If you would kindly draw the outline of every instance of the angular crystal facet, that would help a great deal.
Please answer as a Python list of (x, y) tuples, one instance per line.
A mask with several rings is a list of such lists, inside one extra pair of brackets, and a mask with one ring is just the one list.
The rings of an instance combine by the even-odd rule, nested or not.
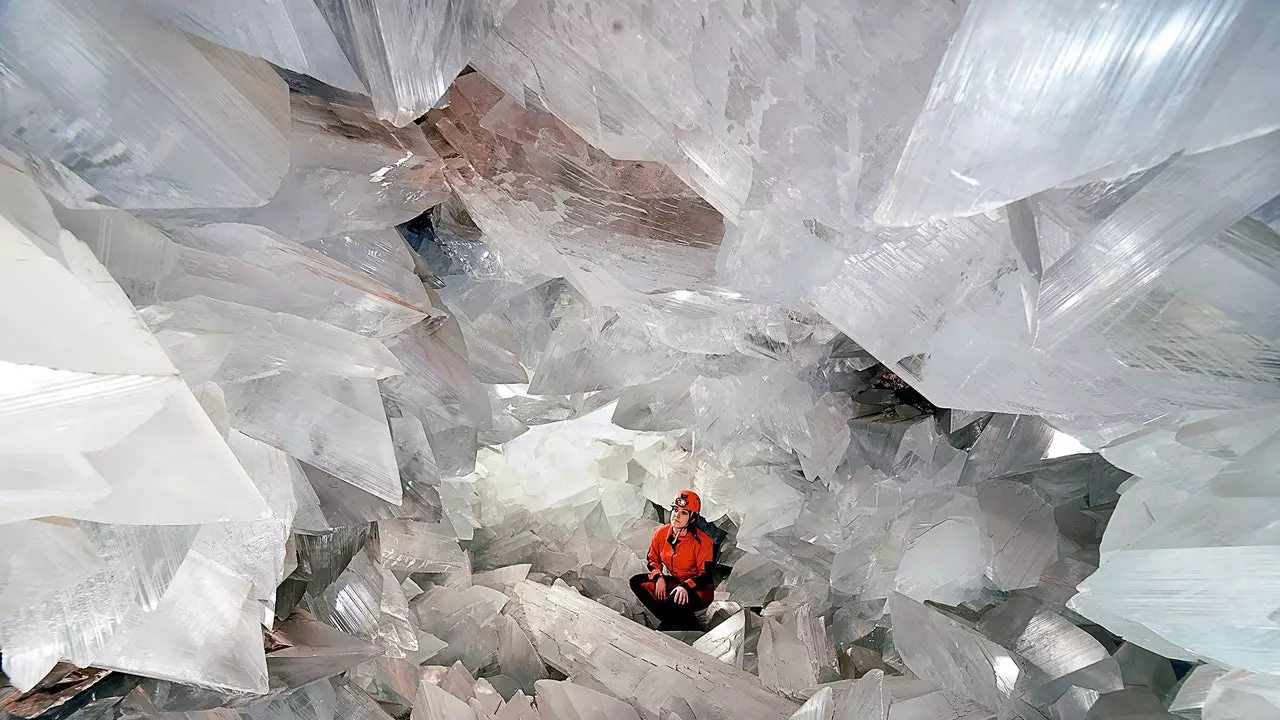
[[(536, 649), (548, 664), (566, 674), (590, 677), (595, 685), (655, 715), (668, 697), (680, 696), (699, 712), (728, 713), (775, 718), (789, 717), (797, 706), (764, 688), (757, 679), (649, 629), (643, 627), (586, 598), (567, 590), (538, 585), (527, 581), (514, 586), (516, 609), (512, 614), (530, 636)], [(696, 674), (681, 673), (678, 667), (698, 667)]]
[(992, 642), (962, 623), (903, 595), (895, 594), (889, 598), (889, 611), (894, 621), (894, 644), (908, 667), (919, 676), (932, 681), (953, 692), (972, 699), (992, 711), (1002, 712), (1011, 706), (1015, 690), (1023, 673), (1023, 663), (1008, 650)]
[(356, 74), (325, 19), (313, 2), (306, 0), (287, 0), (267, 3), (245, 2), (222, 5), (215, 10), (205, 5), (177, 0), (143, 0), (136, 4), (146, 13), (170, 25), (233, 49), (268, 60), (273, 64), (310, 75), (332, 86), (356, 92), (365, 92), (365, 84)]
[(388, 502), (399, 504), (402, 493), (390, 431), (375, 380), (368, 378), (312, 377), (290, 373), (282, 373), (263, 379), (226, 384), (228, 409), (233, 415), (232, 425), (247, 434), (282, 450)]
[[(1247, 52), (1270, 19), (1261, 5), (1230, 0), (1208, 4), (1151, 3), (1130, 5), (1098, 22), (1080, 23), (1093, 10), (1088, 4), (1067, 0), (1030, 8), (1002, 0), (988, 0), (971, 6), (938, 72), (921, 116), (913, 129), (893, 183), (876, 217), (886, 223), (909, 225), (935, 217), (975, 214), (1072, 180), (1115, 163), (1114, 178), (1153, 164), (1185, 147), (1187, 130), (1206, 114), (1242, 52)], [(1014, 27), (1033, 28), (1035, 37), (1008, 34)], [(1088, 62), (1068, 62), (1087, 54)]]
[(35, 179), (63, 205), (85, 207), (162, 208), (259, 205), (273, 194), (288, 166), (287, 88), (268, 64), (191, 37), (111, 2), (73, 3), (49, 0), (6, 6), (0, 38), (5, 112), (0, 122), (2, 143), (26, 162)]
[[(156, 608), (173, 582), (195, 538), (196, 526), (126, 526), (82, 522), (74, 524), (84, 539), (63, 537), (56, 548), (42, 538), (35, 546), (9, 541), (4, 546), (14, 552), (35, 554), (24, 557), (19, 554), (8, 561), (12, 568), (22, 567), (36, 574), (45, 563), (70, 549), (65, 543), (72, 540), (83, 569), (70, 578), (26, 595), (30, 601), (7, 609), (0, 618), (0, 647), (4, 648), (4, 672), (18, 688), (31, 688), (62, 657), (89, 666), (127, 619)], [(26, 534), (25, 523), (2, 526), (18, 540)], [(84, 556), (90, 551), (97, 561)], [(45, 521), (27, 521), (38, 525)]]
[(405, 126), (421, 116), (441, 99), (450, 83), (470, 60), (492, 28), (498, 24), (513, 4), (513, 0), (472, 0), (460, 3), (439, 1), (424, 5), (400, 0), (367, 0), (353, 5), (326, 0), (317, 4), (370, 91), (379, 116), (398, 126)]
[(234, 204), (228, 207), (204, 208), (145, 212), (146, 217), (161, 226), (179, 228), (193, 223), (236, 222), (266, 227), (297, 242), (333, 246), (341, 234), (375, 232), (409, 220), (448, 197), (443, 175), (443, 163), (417, 125), (397, 129), (375, 119), (366, 99), (328, 101), (314, 96), (291, 92), (290, 111), (293, 121), (289, 144), (290, 166), (278, 190), (266, 203)]
[(107, 646), (96, 654), (94, 664), (157, 678), (245, 693), (265, 693), (268, 687), (266, 662), (263, 653), (259, 620), (249, 581), (206, 558), (198, 552), (191, 552), (186, 559), (155, 609), (119, 629)]
[[(1273, 133), (1208, 153), (1173, 159), (1117, 210), (1059, 259), (1045, 274), (1036, 337), (1037, 346), (1051, 346), (1105, 315), (1110, 309), (1139, 294), (1144, 288), (1181, 257), (1208, 240), (1275, 195), (1280, 178), (1274, 159), (1280, 158), (1280, 134)], [(1205, 203), (1205, 193), (1224, 186), (1232, 191)], [(1171, 208), (1154, 219), (1151, 211), (1158, 208)]]
[[(262, 498), (162, 349), (89, 250), (64, 231), (55, 246), (41, 247), (7, 220), (0, 219), (0, 272), (9, 307), (34, 302), (47, 307), (38, 323), (31, 313), (7, 314), (2, 366), (9, 381), (0, 393), (0, 449), (7, 452), (48, 454), (43, 458), (17, 459), (6, 490), (15, 503), (31, 489), (32, 509), (101, 522), (188, 523), (262, 519), (267, 514)], [(67, 483), (84, 486), (90, 492), (57, 508), (50, 504)]]
[(425, 680), (420, 683), (411, 716), (412, 720), (474, 720), (474, 715), (467, 704), (455, 697), (439, 686)]
[(999, 589), (1008, 590), (1031, 587), (1037, 584), (1045, 568), (1057, 557), (1057, 530), (1052, 509), (1031, 487), (1008, 481), (994, 480), (983, 484), (978, 491), (978, 502), (984, 514), (992, 553), (988, 574)]
[(511, 259), (552, 276), (564, 276), (590, 298), (636, 298), (613, 284), (652, 292), (680, 288), (709, 280), (714, 273), (715, 253), (724, 228), (719, 214), (666, 167), (658, 163), (616, 160), (586, 143), (581, 136), (550, 114), (519, 103), (478, 73), (459, 77), (450, 94), (450, 102), (435, 125), (444, 140), (471, 163), (452, 182), (477, 223)]
[(409, 520), (384, 520), (377, 523), (381, 553), (381, 564), (391, 571), (441, 573), (467, 566), (467, 560), (457, 541), (457, 537), (443, 525)]

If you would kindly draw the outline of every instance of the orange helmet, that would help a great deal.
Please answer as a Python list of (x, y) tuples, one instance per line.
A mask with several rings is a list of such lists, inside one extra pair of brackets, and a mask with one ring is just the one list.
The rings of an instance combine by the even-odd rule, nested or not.
[(675, 499), (672, 502), (672, 508), (683, 508), (688, 510), (693, 513), (699, 513), (701, 508), (701, 503), (700, 498), (694, 491), (686, 489), (679, 492)]

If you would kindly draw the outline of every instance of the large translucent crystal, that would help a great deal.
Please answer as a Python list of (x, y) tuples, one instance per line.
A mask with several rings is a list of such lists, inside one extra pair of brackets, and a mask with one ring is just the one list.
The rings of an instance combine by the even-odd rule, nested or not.
[(274, 313), (249, 306), (196, 296), (149, 309), (147, 316), (153, 319), (149, 326), (165, 344), (166, 338), (194, 333), (212, 333), (228, 339), (230, 345), (214, 376), (216, 380), (233, 381), (268, 376), (284, 370), (305, 374), (334, 375), (380, 379), (401, 372), (400, 362), (377, 341), (322, 323), (283, 313)]
[(272, 196), (288, 166), (287, 90), (268, 64), (191, 37), (117, 3), (43, 1), (6, 4), (0, 17), (0, 66), (5, 72), (0, 88), (5, 109), (0, 119), (0, 139), (16, 159), (63, 205), (83, 207), (161, 208), (259, 205)]
[(887, 603), (894, 622), (894, 643), (904, 662), (914, 673), (955, 693), (971, 698), (991, 710), (1000, 713), (1011, 707), (1015, 689), (1023, 674), (1023, 662), (1006, 649), (992, 642), (959, 621), (900, 594), (893, 594)]
[[(12, 376), (2, 403), (3, 451), (19, 454), (7, 490), (16, 503), (29, 488), (42, 514), (64, 514), (98, 522), (189, 523), (260, 519), (267, 514), (262, 498), (167, 357), (105, 270), (83, 244), (64, 231), (58, 235), (54, 246), (39, 245), (9, 221), (0, 218), (0, 250), (8, 261), (0, 264), (6, 303), (11, 309), (32, 301), (47, 309), (38, 323), (34, 314), (12, 312), (6, 316), (4, 371)], [(63, 496), (67, 504), (58, 508), (49, 503), (67, 483), (85, 486), (90, 492), (82, 497)]]
[(443, 525), (409, 520), (387, 520), (378, 522), (378, 533), (381, 552), (381, 564), (391, 571), (441, 573), (467, 566), (467, 561), (455, 535), (446, 531)]
[[(869, 4), (853, 12), (839, 3), (787, 4), (760, 13), (747, 6), (723, 10), (705, 24), (699, 21), (703, 8), (691, 5), (677, 13), (655, 12), (648, 4), (610, 3), (608, 9), (539, 1), (518, 4), (475, 60), (476, 66), (513, 96), (524, 88), (587, 140), (615, 157), (664, 161), (731, 221), (748, 211), (765, 220), (787, 218), (796, 237), (775, 228), (761, 248), (772, 260), (797, 254), (807, 237), (812, 247), (864, 211), (893, 165), (908, 126), (923, 103), (926, 87), (959, 16), (954, 4), (924, 2), (909, 6)], [(897, 63), (861, 62), (854, 58), (880, 56), (879, 42), (886, 36), (895, 37)], [(761, 222), (754, 218), (741, 228), (752, 238)], [(628, 59), (647, 57), (647, 69), (638, 72)], [(768, 263), (760, 263), (757, 277), (766, 284)]]
[(303, 611), (296, 611), (277, 624), (270, 638), (283, 646), (268, 653), (267, 664), (273, 682), (288, 687), (300, 687), (353, 668), (380, 655), (382, 649), (343, 633), (321, 622)]
[[(43, 537), (44, 533), (24, 527), (29, 523), (42, 524), (41, 520), (0, 526), (11, 539), (3, 544), (9, 555), (10, 583), (31, 588), (22, 602), (16, 602), (0, 616), (0, 646), (4, 652), (4, 672), (17, 687), (29, 690), (63, 657), (83, 665), (90, 665), (126, 621), (158, 606), (181, 567), (198, 529), (194, 526), (131, 526), (50, 520), (67, 524), (70, 534), (61, 532), (57, 538)], [(56, 583), (36, 582), (48, 562), (62, 562), (68, 550), (80, 557), (80, 569)], [(228, 629), (220, 623), (209, 631), (221, 634)], [(21, 542), (29, 531), (35, 533), (30, 544)]]
[[(1115, 527), (1129, 536), (1110, 544), (1099, 571), (1082, 583), (1071, 605), (1080, 613), (1124, 630), (1133, 642), (1170, 657), (1203, 658), (1222, 665), (1260, 672), (1275, 672), (1275, 656), (1264, 649), (1272, 630), (1264, 619), (1273, 612), (1265, 608), (1265, 586), (1275, 578), (1273, 567), (1275, 503), (1267, 482), (1280, 449), (1280, 436), (1273, 436), (1227, 465), (1198, 491), (1159, 505), (1160, 511), (1147, 526), (1132, 523)], [(1229, 592), (1222, 575), (1250, 567), (1247, 575), (1256, 590), (1239, 595)], [(1172, 596), (1187, 598), (1177, 611), (1152, 612), (1159, 599)], [(1145, 480), (1129, 489), (1136, 490), (1146, 484)]]
[(617, 699), (591, 689), (568, 682), (558, 682), (550, 680), (538, 680), (537, 685), (537, 700), (540, 713), (547, 713), (550, 717), (580, 720), (639, 720), (639, 716), (631, 706)]
[(1026, 598), (1014, 598), (985, 614), (978, 628), (988, 637), (1017, 654), (1026, 661), (1024, 675), (1019, 678), (1019, 695), (1032, 704), (1040, 706), (1056, 700), (1069, 686), (1082, 687), (1104, 693), (1123, 689), (1120, 665), (1098, 641), (1063, 617)]
[[(620, 282), (643, 291), (685, 288), (709, 280), (714, 271), (715, 251), (724, 229), (718, 213), (661, 164), (616, 161), (585, 142), (582, 137), (548, 113), (521, 106), (478, 73), (460, 77), (451, 91), (451, 102), (434, 124), (439, 134), (471, 164), (453, 183), (481, 229), (515, 259), (551, 275), (564, 275), (583, 288)], [(545, 228), (546, 234), (532, 233), (533, 226)]]
[(292, 128), (289, 143), (289, 169), (276, 193), (264, 204), (257, 203), (215, 208), (147, 212), (147, 217), (160, 225), (178, 227), (188, 223), (237, 222), (266, 227), (299, 242), (313, 242), (352, 232), (371, 232), (405, 222), (448, 197), (441, 160), (417, 125), (397, 129), (372, 118), (373, 109), (361, 97), (334, 99), (333, 103), (312, 95), (290, 93)]
[[(516, 607), (512, 615), (530, 635), (538, 652), (548, 664), (566, 674), (590, 677), (595, 684), (649, 713), (656, 714), (665, 700), (673, 695), (685, 699), (696, 712), (712, 715), (728, 714), (766, 718), (787, 718), (797, 706), (765, 689), (755, 677), (745, 674), (656, 632), (643, 627), (586, 598), (566, 590), (538, 585), (527, 581), (514, 586)], [(693, 674), (679, 671), (682, 666), (698, 668)]]
[(402, 492), (390, 432), (375, 381), (367, 378), (312, 377), (283, 372), (268, 378), (226, 384), (227, 402), (235, 427), (249, 435), (281, 449), (379, 498), (395, 504), (401, 502)]
[(1008, 481), (994, 480), (980, 486), (977, 499), (985, 517), (988, 537), (993, 549), (988, 574), (997, 587), (1003, 590), (1012, 590), (1036, 585), (1045, 567), (1057, 557), (1057, 532), (1052, 509), (1031, 487)]
[(358, 92), (366, 91), (364, 83), (356, 74), (321, 12), (311, 0), (274, 0), (270, 2), (241, 2), (222, 4), (215, 8), (203, 4), (176, 0), (135, 0), (132, 4), (165, 23), (233, 49), (268, 60), (273, 64), (310, 75), (332, 86)]
[(317, 5), (368, 87), (380, 117), (402, 127), (420, 117), (440, 99), (453, 79), (471, 59), (491, 29), (500, 22), (515, 0), (436, 0), (423, 4), (402, 0), (365, 0), (355, 3), (322, 0)]
[(267, 669), (262, 647), (259, 617), (248, 580), (209, 560), (197, 552), (191, 552), (186, 559), (155, 609), (120, 628), (109, 643), (94, 657), (95, 664), (158, 678), (245, 693), (264, 693), (267, 689)]
[[(1201, 155), (1175, 158), (1144, 182), (1138, 192), (1063, 255), (1046, 273), (1039, 305), (1036, 345), (1052, 346), (1104, 316), (1110, 309), (1139, 294), (1151, 282), (1180, 258), (1234, 224), (1237, 220), (1275, 195), (1280, 179), (1274, 160), (1280, 157), (1280, 134), (1274, 133)], [(1227, 186), (1231, 193), (1217, 196), (1210, 202), (1202, 202), (1206, 192)], [(1159, 214), (1158, 221), (1151, 217), (1151, 208), (1179, 208), (1181, 212), (1167, 211)]]
[[(1081, 584), (1081, 594), (1072, 600), (1071, 608), (1134, 637), (1134, 641), (1173, 656), (1208, 658), (1229, 665), (1273, 673), (1280, 672), (1280, 665), (1269, 647), (1270, 638), (1277, 632), (1267, 625), (1273, 610), (1264, 599), (1276, 577), (1277, 560), (1274, 547), (1216, 547), (1126, 550), (1113, 553), (1099, 571)], [(1249, 567), (1254, 590), (1246, 594), (1230, 590), (1241, 567)], [(1188, 597), (1185, 608), (1174, 612), (1151, 611), (1170, 597)], [(1151, 645), (1145, 640), (1144, 632), (1158, 635)], [(1196, 595), (1187, 596), (1189, 586), (1197, 587)], [(1169, 639), (1158, 644), (1160, 637)]]
[(791, 693), (795, 693), (817, 684), (817, 677), (810, 665), (804, 646), (796, 635), (790, 632), (774, 619), (765, 618), (758, 646), (758, 668), (761, 681), (770, 688)]
[[(1104, 168), (1115, 178), (1157, 163), (1187, 145), (1189, 133), (1210, 111), (1227, 78), (1243, 70), (1241, 62), (1266, 64), (1275, 60), (1274, 23), (1264, 4), (1231, 0), (1209, 3), (1134, 3), (1098, 19), (1091, 4), (1067, 0), (1028, 7), (1006, 0), (982, 0), (971, 5), (944, 60), (877, 218), (889, 224), (914, 224), (933, 218), (982, 212)], [(1255, 94), (1236, 109), (1245, 117), (1207, 129), (1194, 149), (1203, 149), (1273, 129), (1280, 117)], [(1268, 49), (1250, 53), (1254, 43), (1265, 44)], [(1015, 27), (1035, 34), (1010, 33)]]

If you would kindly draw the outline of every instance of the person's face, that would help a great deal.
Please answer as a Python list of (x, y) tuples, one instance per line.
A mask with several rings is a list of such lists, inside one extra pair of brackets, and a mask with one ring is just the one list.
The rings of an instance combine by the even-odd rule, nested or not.
[(671, 524), (674, 528), (681, 529), (686, 528), (690, 521), (692, 514), (688, 509), (674, 506), (671, 509)]

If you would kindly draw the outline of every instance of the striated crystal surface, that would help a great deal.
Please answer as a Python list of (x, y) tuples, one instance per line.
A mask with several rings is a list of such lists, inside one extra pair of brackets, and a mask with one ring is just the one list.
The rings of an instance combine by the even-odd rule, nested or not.
[[(40, 319), (29, 313), (10, 312), (5, 315), (4, 373), (10, 378), (0, 398), (3, 452), (20, 454), (7, 478), (7, 491), (17, 515), (62, 514), (99, 522), (190, 523), (259, 519), (267, 513), (261, 497), (163, 351), (87, 247), (63, 231), (54, 246), (38, 244), (5, 219), (0, 224), (4, 292), (12, 308), (33, 301), (49, 307)], [(71, 498), (61, 487), (84, 487), (86, 494)], [(23, 502), (33, 503), (25, 513), (20, 511)], [(67, 505), (55, 506), (60, 494)]]
[[(83, 537), (58, 537), (58, 546), (37, 534), (33, 544), (5, 543), (16, 554), (8, 561), (14, 578), (19, 568), (34, 575), (24, 578), (30, 588), (53, 553), (75, 552), (84, 564), (91, 552), (94, 559), (61, 582), (43, 585), (0, 615), (0, 646), (5, 647), (4, 671), (17, 688), (30, 689), (62, 657), (88, 666), (130, 616), (156, 608), (177, 575), (192, 544), (197, 528), (193, 526), (112, 525), (51, 519), (26, 522), (33, 523), (55, 522), (77, 530)], [(27, 533), (20, 523), (4, 526), (17, 540)], [(81, 546), (73, 550), (65, 545), (68, 540)]]
[[(737, 671), (678, 642), (656, 634), (575, 593), (561, 589), (544, 587), (527, 581), (514, 586), (516, 609), (512, 614), (530, 636), (538, 652), (549, 665), (567, 674), (589, 677), (603, 689), (654, 714), (665, 699), (674, 695), (683, 698), (698, 712), (787, 718), (795, 711), (796, 705), (766, 690), (755, 677)], [(695, 674), (680, 673), (676, 668), (686, 666), (699, 668)]]
[(888, 601), (889, 612), (894, 619), (894, 646), (901, 653), (903, 661), (914, 673), (962, 696), (970, 698), (993, 712), (1004, 714), (1011, 706), (1015, 690), (1023, 674), (1023, 663), (1008, 650), (987, 639), (961, 622), (900, 594), (894, 594)]
[[(1250, 54), (1251, 45), (1271, 39), (1259, 31), (1272, 20), (1262, 4), (1232, 0), (1210, 3), (1136, 3), (1088, 23), (1093, 6), (1068, 0), (1030, 8), (1002, 0), (986, 0), (971, 5), (942, 63), (877, 218), (889, 224), (911, 225), (936, 217), (975, 214), (1099, 171), (1118, 177), (1157, 163), (1186, 146), (1188, 131), (1207, 115), (1225, 77), (1241, 71), (1240, 62), (1265, 62), (1263, 55)], [(1275, 112), (1242, 110), (1255, 125), (1244, 136), (1274, 128)], [(1014, 28), (1028, 29), (1033, 35), (1010, 35)], [(1240, 134), (1217, 141), (1235, 142)]]
[(442, 525), (408, 520), (385, 520), (377, 522), (382, 565), (392, 571), (440, 573), (467, 566), (465, 556), (457, 542), (457, 538)]
[(1097, 640), (1062, 616), (1043, 607), (1033, 600), (1015, 597), (986, 613), (977, 629), (986, 636), (1026, 660), (1026, 674), (1019, 679), (1019, 694), (1034, 705), (1041, 705), (1054, 701), (1070, 686), (1095, 690), (1102, 693), (1120, 690), (1124, 685), (1119, 664)]
[(328, 682), (318, 682), (280, 696), (244, 708), (242, 714), (252, 720), (272, 720), (278, 718), (285, 720), (333, 720), (336, 714), (337, 698), (333, 685)]
[(1228, 672), (1213, 665), (1200, 665), (1191, 669), (1179, 684), (1175, 695), (1170, 701), (1168, 709), (1171, 714), (1180, 717), (1202, 717), (1205, 704), (1216, 681)]
[(294, 315), (265, 311), (251, 306), (196, 296), (146, 309), (150, 329), (158, 335), (184, 335), (190, 333), (212, 333), (228, 339), (229, 348), (212, 379), (228, 382), (269, 376), (284, 371), (306, 374), (382, 378), (402, 372), (399, 361), (377, 341), (313, 320), (305, 320)]
[(363, 0), (357, 3), (346, 3), (323, 0), (315, 4), (328, 21), (348, 57), (368, 87), (379, 116), (402, 128), (414, 121), (440, 100), (453, 79), (471, 59), (489, 32), (501, 21), (513, 4), (513, 0), (468, 0), (461, 2), (438, 0), (423, 4), (399, 0)]
[(0, 127), (4, 145), (31, 173), (33, 178), (63, 205), (81, 207), (166, 208), (262, 204), (276, 190), (288, 166), (288, 102), (285, 86), (268, 64), (191, 37), (115, 3), (46, 1), (6, 4), (1, 25), (4, 112)]
[(715, 253), (724, 230), (720, 215), (665, 166), (657, 163), (617, 161), (584, 141), (583, 137), (552, 115), (520, 104), (477, 72), (460, 77), (451, 90), (450, 103), (435, 121), (435, 131), (470, 164), (449, 178), (476, 222), (501, 250), (541, 271), (564, 276), (589, 295), (618, 297), (618, 291), (604, 286), (619, 283), (641, 290), (677, 289), (708, 282), (714, 273)]
[(313, 377), (292, 373), (281, 373), (263, 379), (226, 383), (227, 404), (236, 428), (377, 497), (397, 505), (402, 500), (402, 490), (398, 475), (391, 436), (375, 380), (369, 378)]
[(273, 64), (310, 75), (332, 86), (356, 92), (366, 91), (364, 82), (358, 77), (333, 32), (314, 3), (307, 0), (275, 0), (271, 2), (235, 2), (214, 7), (181, 0), (137, 0), (133, 5), (164, 23), (230, 48), (265, 59)]
[(193, 550), (184, 561), (157, 606), (134, 623), (127, 623), (117, 630), (111, 640), (94, 658), (94, 664), (147, 676), (245, 693), (265, 693), (268, 687), (266, 662), (262, 648), (259, 617), (248, 580)]
[(146, 216), (160, 226), (179, 228), (191, 223), (236, 222), (266, 227), (299, 242), (332, 248), (344, 234), (375, 232), (406, 221), (448, 198), (441, 160), (417, 125), (396, 128), (376, 120), (367, 99), (355, 95), (329, 99), (292, 92), (289, 99), (292, 124), (289, 139), (289, 169), (273, 196), (264, 203), (231, 204), (221, 207), (146, 212)]
[[(1104, 316), (1112, 308), (1139, 294), (1144, 286), (1201, 243), (1206, 242), (1275, 195), (1280, 178), (1271, 159), (1280, 155), (1280, 135), (1274, 133), (1199, 155), (1176, 158), (1144, 180), (1137, 192), (1061, 257), (1045, 274), (1035, 344), (1048, 347)], [(1211, 188), (1230, 187), (1231, 193), (1216, 196), (1212, 202), (1199, 202)], [(1184, 208), (1182, 212), (1164, 212), (1152, 218), (1152, 208)]]

